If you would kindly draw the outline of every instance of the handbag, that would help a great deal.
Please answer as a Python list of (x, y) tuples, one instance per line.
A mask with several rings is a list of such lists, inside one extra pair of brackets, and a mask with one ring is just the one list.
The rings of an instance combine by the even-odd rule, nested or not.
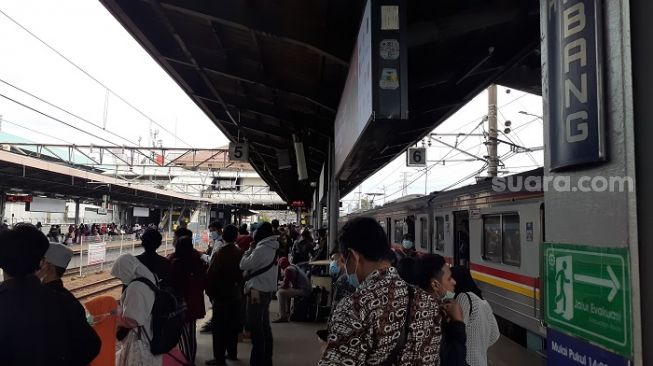
[(399, 354), (406, 344), (408, 336), (409, 328), (411, 320), (411, 316), (410, 311), (412, 307), (415, 289), (412, 286), (408, 285), (408, 302), (406, 315), (406, 319), (401, 333), (396, 345), (383, 365), (386, 366), (396, 366), (400, 364)]

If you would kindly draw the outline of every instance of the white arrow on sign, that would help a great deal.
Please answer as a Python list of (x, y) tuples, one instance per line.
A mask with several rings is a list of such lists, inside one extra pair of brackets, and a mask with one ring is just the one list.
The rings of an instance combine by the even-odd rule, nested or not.
[(612, 302), (617, 293), (620, 288), (620, 284), (611, 266), (607, 266), (607, 271), (609, 275), (610, 279), (606, 279), (588, 276), (587, 275), (575, 274), (574, 279), (575, 281), (582, 282), (599, 286), (611, 288), (611, 290), (608, 296), (608, 301)]

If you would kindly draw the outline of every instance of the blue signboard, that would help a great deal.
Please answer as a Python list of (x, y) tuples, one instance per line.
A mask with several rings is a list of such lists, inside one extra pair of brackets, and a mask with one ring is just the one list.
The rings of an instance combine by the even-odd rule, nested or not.
[(548, 327), (547, 334), (547, 365), (554, 366), (631, 366), (631, 361), (623, 357), (588, 343), (552, 329)]
[(602, 0), (570, 0), (568, 1), (549, 1), (547, 7), (547, 40), (548, 98), (550, 169), (554, 170), (598, 162), (605, 160), (605, 148), (602, 73), (602, 23), (601, 12), (603, 4)]

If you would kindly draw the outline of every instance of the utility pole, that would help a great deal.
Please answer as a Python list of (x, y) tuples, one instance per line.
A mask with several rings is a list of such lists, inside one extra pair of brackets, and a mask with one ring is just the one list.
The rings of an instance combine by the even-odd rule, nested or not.
[(423, 194), (427, 195), (428, 193), (428, 176), (429, 170), (427, 166), (425, 169), (425, 193)]
[(402, 197), (406, 195), (407, 193), (407, 188), (408, 172), (403, 172), (401, 173), (402, 177)]
[(486, 142), (488, 150), (488, 167), (487, 171), (488, 177), (496, 177), (498, 169), (498, 158), (497, 147), (498, 143), (497, 138), (498, 138), (497, 113), (497, 88), (496, 84), (491, 84), (488, 89), (488, 131), (487, 142)]

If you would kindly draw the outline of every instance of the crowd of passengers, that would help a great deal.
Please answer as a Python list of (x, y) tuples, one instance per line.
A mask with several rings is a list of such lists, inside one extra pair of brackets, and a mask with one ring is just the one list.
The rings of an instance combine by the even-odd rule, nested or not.
[[(93, 240), (99, 240), (105, 236), (114, 236), (128, 234), (134, 234), (137, 239), (140, 239), (140, 235), (146, 230), (150, 228), (157, 228), (156, 224), (150, 224), (142, 227), (139, 223), (132, 226), (124, 225), (118, 225), (114, 223), (105, 224), (96, 223), (88, 224), (82, 223), (78, 225), (73, 224), (69, 225), (66, 232), (62, 232), (61, 225), (51, 225), (46, 235), (50, 242), (61, 243), (66, 245), (79, 244), (82, 240), (87, 241), (89, 237)], [(42, 231), (41, 222), (37, 222), (36, 227)], [(0, 229), (7, 229), (10, 227), (5, 224)]]
[[(197, 348), (196, 323), (206, 315), (205, 293), (211, 302), (212, 316), (200, 332), (212, 333), (213, 358), (206, 365), (227, 365), (227, 361), (238, 360), (238, 343), (245, 338), (251, 338), (250, 366), (272, 366), (273, 338), (271, 322), (288, 322), (291, 298), (308, 297), (311, 291), (308, 262), (327, 258), (326, 230), (318, 230), (315, 240), (310, 230), (274, 221), (251, 225), (251, 234), (245, 226), (209, 224), (210, 247), (202, 253), (194, 248), (192, 231), (182, 227), (175, 231), (174, 252), (164, 258), (156, 252), (163, 239), (156, 228), (146, 229), (141, 237), (145, 252), (137, 257), (125, 253), (114, 262), (111, 274), (121, 280), (123, 288), (117, 311), (110, 313), (117, 318), (115, 364), (121, 366), (195, 365)], [(338, 235), (338, 250), (332, 253), (329, 269), (333, 282), (332, 309), (325, 331), (317, 331), (323, 347), (318, 365), (400, 365), (487, 366), (487, 350), (500, 336), (491, 308), (474, 282), (468, 269), (461, 266), (450, 267), (442, 256), (436, 254), (416, 255), (411, 236), (406, 236), (398, 250), (392, 248), (382, 227), (372, 218), (357, 218), (345, 223)], [(100, 339), (92, 327), (94, 320), (72, 294), (64, 288), (61, 278), (72, 257), (72, 251), (64, 245), (50, 242), (38, 228), (28, 223), (0, 230), (0, 266), (4, 271), (4, 281), (0, 286), (0, 365), (89, 365), (114, 339)], [(159, 291), (174, 294), (184, 305), (177, 346), (165, 352), (154, 352), (155, 329), (153, 315)], [(270, 321), (270, 303), (275, 297), (279, 302), (279, 315)]]

